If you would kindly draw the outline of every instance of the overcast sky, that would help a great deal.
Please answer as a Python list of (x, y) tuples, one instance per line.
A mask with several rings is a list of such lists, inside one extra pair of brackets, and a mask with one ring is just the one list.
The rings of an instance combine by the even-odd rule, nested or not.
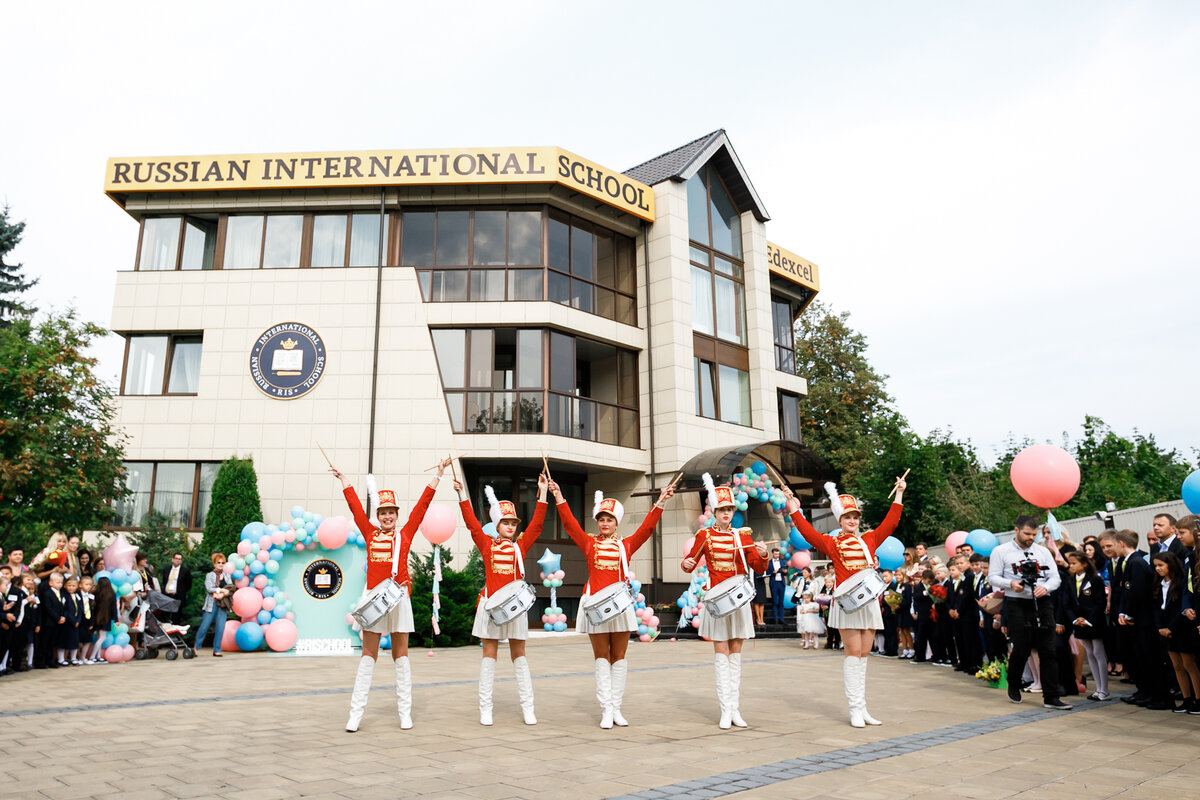
[[(15, 257), (42, 280), (33, 295), (40, 307), (76, 306), (84, 317), (108, 325), (116, 270), (132, 267), (137, 225), (101, 192), (105, 160), (114, 156), (555, 144), (615, 170), (627, 168), (717, 128), (725, 128), (769, 213), (768, 238), (821, 265), (822, 299), (850, 313), (904, 413), (919, 433), (949, 428), (990, 456), (1012, 435), (1057, 443), (1079, 434), (1084, 414), (1099, 415), (1125, 436), (1137, 429), (1195, 458), (1198, 434), (1196, 358), (1200, 320), (1200, 4), (1191, 2), (1039, 2), (540, 3), (291, 3), (12, 4), (5, 10), (5, 122), (0, 127), (0, 197), (28, 227)], [(105, 376), (116, 377), (121, 351), (113, 342), (101, 348)]]

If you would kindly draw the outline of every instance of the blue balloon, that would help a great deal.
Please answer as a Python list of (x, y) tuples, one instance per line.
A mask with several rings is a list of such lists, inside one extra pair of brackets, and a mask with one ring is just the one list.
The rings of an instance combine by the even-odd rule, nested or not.
[(270, 612), (275, 619), (280, 619), (285, 617), (288, 612), (286, 606), (277, 605), (274, 609)]
[(239, 649), (245, 652), (252, 652), (260, 648), (264, 642), (265, 636), (261, 626), (256, 622), (245, 622), (238, 627), (234, 637)]
[(303, 517), (304, 511), (303, 507), (299, 505), (296, 505), (291, 508), (290, 513), (291, 518)]
[(305, 522), (310, 522), (314, 520), (315, 515), (310, 512), (305, 512), (301, 515)]
[(640, 581), (635, 579), (631, 581), (631, 585), (635, 595), (641, 590), (642, 585)]
[(744, 520), (743, 515), (741, 511), (735, 511), (731, 519), (731, 525), (735, 528), (739, 528), (743, 526)]
[(254, 521), (245, 525), (241, 531), (240, 538), (243, 540), (256, 540), (262, 537), (265, 530), (265, 526), (262, 522)]
[(257, 615), (257, 622), (261, 625), (269, 624), (273, 618), (272, 611), (261, 610)]
[(756, 461), (752, 463), (751, 468), (755, 475), (763, 475), (768, 471), (764, 463), (760, 461)]
[(268, 586), (261, 590), (264, 597), (270, 597), (274, 596), (279, 591), (276, 587), (272, 586)]
[(971, 546), (974, 552), (984, 557), (988, 557), (996, 546), (999, 544), (998, 538), (992, 533), (984, 529), (975, 529), (968, 533), (964, 543)]
[(391, 644), (390, 633), (380, 638), (380, 646), (382, 649), (389, 650), (391, 649)]
[(895, 537), (889, 535), (879, 546), (875, 552), (882, 569), (895, 570), (902, 566), (904, 562), (904, 547), (902, 542)]
[(291, 523), (288, 521), (283, 521), (278, 524), (278, 530), (287, 532), (286, 531), (291, 529)]
[(94, 580), (98, 582), (102, 578), (107, 578), (112, 582), (111, 573), (107, 570), (101, 570), (93, 576)]
[(553, 631), (557, 623), (544, 623), (543, 626), (544, 630), (548, 632)]
[(308, 533), (315, 533), (318, 526), (316, 522), (312, 521), (306, 521), (303, 526), (304, 530)]
[(126, 633), (121, 633), (116, 636), (114, 643), (119, 646), (124, 647), (130, 643), (130, 636)]
[(561, 569), (561, 555), (555, 554), (546, 548), (543, 556), (537, 562), (545, 574), (556, 572)]
[(283, 551), (277, 547), (272, 547), (269, 552), (269, 559), (277, 561), (281, 560), (283, 556)]
[(795, 550), (809, 550), (811, 546), (795, 526), (792, 526), (788, 536), (788, 542)]
[(794, 599), (795, 589), (791, 585), (785, 587), (784, 594), (784, 600), (783, 604), (785, 609), (791, 609), (795, 608), (795, 597)]
[(681, 596), (681, 597), (677, 599), (676, 604), (679, 608), (683, 608), (687, 605), (685, 598)]
[(263, 563), (257, 560), (250, 562), (250, 570), (253, 575), (261, 574), (264, 570), (264, 566)]
[(1182, 484), (1181, 491), (1181, 498), (1185, 505), (1192, 514), (1200, 514), (1200, 470), (1196, 470), (1189, 474)]
[(496, 539), (499, 535), (494, 522), (489, 522), (482, 526), (483, 532), (492, 539)]
[(552, 624), (553, 630), (557, 632), (562, 632), (566, 631), (567, 627), (566, 622), (558, 621)]

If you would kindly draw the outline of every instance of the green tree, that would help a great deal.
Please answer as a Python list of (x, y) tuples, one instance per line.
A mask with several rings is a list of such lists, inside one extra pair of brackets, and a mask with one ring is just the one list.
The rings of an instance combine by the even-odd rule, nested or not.
[(415, 631), (410, 637), (412, 647), (458, 646), (470, 644), (477, 597), (485, 582), (483, 563), (479, 550), (473, 549), (467, 565), (460, 572), (450, 568), (451, 557), (446, 548), (440, 548), (442, 577), (439, 587), (439, 634), (435, 636), (432, 629), (433, 552), (421, 556), (415, 553), (410, 553), (410, 574), (412, 581), (412, 601)]
[(75, 532), (102, 527), (112, 519), (112, 504), (127, 493), (121, 471), (125, 436), (114, 425), (113, 389), (94, 375), (96, 360), (83, 354), (93, 340), (107, 333), (101, 326), (79, 322), (73, 309), (35, 325), (29, 317), (18, 317), (0, 331), (0, 539), (10, 546), (18, 542), (28, 550), (40, 546), (49, 530)]
[(18, 245), (25, 226), (25, 222), (14, 222), (9, 219), (10, 209), (6, 204), (0, 211), (0, 328), (8, 327), (16, 317), (31, 315), (35, 309), (18, 299), (17, 295), (37, 284), (38, 279), (26, 279), (22, 271), (22, 265), (6, 263), (7, 255)]
[(251, 458), (240, 459), (235, 456), (222, 463), (214, 480), (201, 549), (203, 553), (219, 552), (227, 554), (235, 550), (240, 538), (241, 530), (249, 523), (263, 519), (255, 469)]

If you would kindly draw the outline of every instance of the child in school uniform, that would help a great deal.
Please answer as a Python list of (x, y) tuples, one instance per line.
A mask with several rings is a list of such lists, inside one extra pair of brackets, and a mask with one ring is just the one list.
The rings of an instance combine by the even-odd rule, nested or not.
[(68, 666), (81, 664), (77, 658), (77, 652), (79, 645), (79, 627), (82, 608), (78, 595), (78, 579), (72, 575), (64, 584), (65, 594), (63, 601), (63, 615), (65, 622), (60, 624), (57, 634), (57, 662), (59, 666)]
[(94, 626), (95, 618), (94, 609), (93, 578), (89, 576), (82, 576), (79, 583), (79, 596), (81, 611), (79, 629), (79, 650), (78, 659), (80, 663), (87, 664), (92, 663), (96, 647), (96, 638), (94, 634)]
[(62, 572), (51, 572), (39, 588), (42, 607), (42, 623), (37, 645), (36, 662), (43, 667), (57, 669), (60, 665), (56, 657), (59, 635), (59, 626), (66, 624), (65, 609), (65, 593)]

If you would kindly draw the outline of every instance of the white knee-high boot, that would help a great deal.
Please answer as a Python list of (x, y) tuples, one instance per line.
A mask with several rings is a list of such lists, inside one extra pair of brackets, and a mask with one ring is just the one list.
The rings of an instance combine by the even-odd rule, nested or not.
[(847, 699), (851, 727), (861, 728), (865, 727), (858, 694), (859, 688), (856, 658), (847, 656), (843, 661), (843, 680), (845, 692)]
[(731, 716), (729, 700), (730, 672), (729, 656), (717, 652), (714, 656), (714, 667), (717, 697), (720, 710), (719, 729), (726, 730), (731, 727)]
[(595, 662), (595, 674), (596, 696), (602, 712), (600, 727), (604, 729), (611, 729), (613, 724), (611, 675), (611, 666), (607, 659), (597, 658)]
[(493, 687), (496, 664), (496, 659), (488, 657), (481, 658), (481, 664), (478, 685), (478, 690), (480, 725), (491, 726), (493, 722)]
[(624, 658), (613, 663), (611, 667), (611, 711), (614, 724), (621, 727), (628, 726), (629, 722), (621, 715), (621, 707), (626, 683), (627, 671), (627, 662)]
[(534, 696), (532, 680), (529, 666), (525, 656), (521, 656), (513, 660), (514, 674), (518, 690), (518, 696), (525, 724), (530, 725), (537, 725), (537, 720), (534, 714)]
[(401, 729), (407, 730), (413, 727), (411, 716), (412, 695), (411, 672), (410, 660), (406, 655), (395, 660), (397, 703)]
[(357, 667), (354, 685), (351, 696), (350, 713), (346, 726), (346, 732), (356, 732), (363, 716), (369, 693), (376, 660), (368, 656), (362, 656)]
[(739, 727), (749, 727), (739, 712), (740, 693), (741, 663), (741, 652), (728, 655), (729, 665), (729, 678), (727, 699), (729, 703), (732, 724)]
[(857, 679), (857, 696), (859, 700), (859, 705), (863, 720), (868, 725), (877, 726), (883, 724), (878, 720), (871, 716), (868, 711), (866, 705), (866, 675), (869, 659), (866, 657), (859, 657), (856, 673)]

